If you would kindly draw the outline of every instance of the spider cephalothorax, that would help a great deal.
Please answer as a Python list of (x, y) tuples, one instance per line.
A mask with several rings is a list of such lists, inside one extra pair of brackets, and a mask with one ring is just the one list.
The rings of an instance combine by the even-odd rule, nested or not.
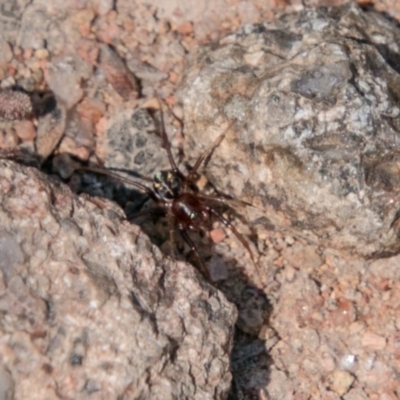
[(180, 193), (182, 189), (182, 181), (180, 177), (174, 171), (170, 170), (164, 170), (156, 173), (153, 180), (153, 188), (158, 197), (162, 200), (166, 201), (171, 200), (177, 197)]

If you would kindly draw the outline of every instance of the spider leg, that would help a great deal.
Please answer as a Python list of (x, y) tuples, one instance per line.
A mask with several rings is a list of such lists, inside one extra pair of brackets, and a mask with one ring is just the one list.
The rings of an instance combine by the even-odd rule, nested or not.
[(241, 234), (237, 231), (236, 227), (225, 218), (218, 212), (214, 209), (212, 207), (208, 207), (210, 213), (211, 213), (222, 223), (232, 232), (241, 243), (248, 252), (254, 265), (255, 267), (256, 265), (257, 272), (260, 276), (261, 277), (260, 273), (257, 268), (255, 260), (254, 255), (248, 243)]
[(133, 180), (123, 177), (118, 174), (99, 168), (93, 167), (87, 167), (83, 166), (76, 169), (79, 170), (91, 172), (92, 172), (105, 175), (115, 179), (123, 183), (125, 183), (134, 186), (139, 189), (143, 192), (146, 193), (157, 205), (159, 202), (159, 200), (153, 190), (142, 184)]
[(179, 176), (179, 177), (184, 178), (183, 174), (182, 173), (177, 166), (172, 154), (171, 147), (165, 128), (164, 118), (163, 113), (161, 99), (157, 98), (159, 104), (160, 112), (160, 131), (163, 142), (164, 148), (166, 149), (169, 161), (170, 164), (173, 172)]
[(230, 207), (235, 206), (246, 206), (250, 207), (257, 208), (250, 203), (241, 200), (230, 198), (219, 197), (207, 195), (205, 195), (201, 193), (197, 193), (196, 196), (200, 199), (212, 202), (221, 203), (219, 204), (224, 204)]
[(116, 172), (121, 172), (129, 175), (133, 177), (133, 178), (137, 178), (143, 180), (147, 182), (153, 183), (153, 179), (143, 176), (140, 174), (134, 171), (123, 168), (116, 168), (111, 167), (107, 168), (107, 171)]
[[(226, 205), (228, 209), (233, 209), (235, 212), (237, 208), (243, 210), (247, 213), (247, 209), (249, 208), (253, 210), (261, 211), (265, 212), (263, 209), (245, 201), (237, 199), (224, 197), (219, 197), (201, 194), (202, 193), (196, 193), (197, 197), (200, 199), (210, 203), (214, 202), (214, 203)], [(239, 213), (235, 213), (241, 221), (246, 219)]]
[(189, 182), (193, 182), (197, 173), (198, 170), (203, 162), (205, 161), (205, 164), (207, 164), (214, 151), (220, 144), (224, 138), (229, 129), (235, 124), (236, 120), (233, 120), (228, 126), (223, 133), (219, 136), (217, 138), (198, 158), (194, 166), (189, 173), (187, 180)]
[(167, 215), (167, 219), (169, 231), (169, 238), (170, 256), (173, 258), (175, 254), (175, 221), (172, 215), (168, 213)]
[(196, 246), (185, 229), (180, 227), (179, 231), (184, 241), (186, 242), (190, 249), (195, 255), (199, 262), (200, 267), (201, 271), (209, 282), (211, 282), (211, 278), (202, 258), (201, 257), (198, 251)]
[(130, 221), (134, 220), (143, 216), (152, 215), (154, 215), (155, 212), (159, 212), (161, 209), (160, 207), (156, 205), (147, 209), (139, 211), (139, 212), (132, 213), (131, 215), (127, 216), (128, 221)]

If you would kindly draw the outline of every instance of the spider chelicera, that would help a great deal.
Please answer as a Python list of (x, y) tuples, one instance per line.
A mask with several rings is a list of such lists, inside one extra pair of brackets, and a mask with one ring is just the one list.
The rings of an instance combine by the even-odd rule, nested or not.
[(238, 232), (236, 228), (212, 206), (212, 203), (227, 203), (227, 199), (201, 194), (196, 185), (199, 169), (211, 156), (214, 150), (219, 146), (231, 124), (224, 133), (219, 136), (214, 143), (199, 156), (190, 172), (186, 175), (181, 172), (176, 163), (172, 154), (171, 147), (165, 128), (161, 102), (160, 107), (160, 129), (164, 148), (166, 149), (171, 169), (157, 172), (154, 177), (152, 188), (141, 183), (121, 176), (108, 170), (90, 167), (82, 167), (81, 169), (108, 175), (118, 180), (134, 186), (146, 194), (153, 200), (155, 207), (163, 210), (168, 218), (170, 229), (171, 241), (176, 226), (182, 237), (198, 260), (201, 270), (207, 279), (211, 281), (209, 273), (193, 241), (187, 231), (198, 231), (209, 228), (214, 219), (218, 220), (232, 232), (248, 252), (254, 264), (254, 257), (249, 245), (242, 235)]

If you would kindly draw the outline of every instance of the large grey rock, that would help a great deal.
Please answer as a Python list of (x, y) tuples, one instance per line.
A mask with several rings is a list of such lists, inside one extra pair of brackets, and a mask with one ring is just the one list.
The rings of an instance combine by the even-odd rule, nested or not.
[(264, 213), (277, 228), (292, 226), (301, 231), (322, 239), (322, 243), (355, 251), (363, 255), (395, 253), (400, 249), (397, 220), (400, 207), (400, 179), (399, 168), (400, 120), (399, 97), (400, 80), (399, 57), (400, 31), (380, 15), (364, 12), (354, 5), (331, 9), (307, 9), (298, 14), (285, 15), (273, 23), (248, 25), (201, 51), (188, 70), (181, 93), (184, 108), (186, 134), (188, 138), (186, 151), (193, 159), (233, 121), (237, 120), (212, 158), (209, 171), (219, 188), (231, 195), (250, 202), (264, 209)]
[(227, 397), (231, 378), (229, 362), (233, 328), (236, 318), (236, 310), (221, 293), (204, 282), (203, 278), (188, 264), (172, 261), (162, 256), (138, 227), (125, 221), (121, 211), (114, 203), (101, 199), (75, 196), (63, 185), (53, 182), (33, 168), (26, 168), (9, 161), (0, 160), (0, 368), (3, 398), (26, 399), (210, 399)]

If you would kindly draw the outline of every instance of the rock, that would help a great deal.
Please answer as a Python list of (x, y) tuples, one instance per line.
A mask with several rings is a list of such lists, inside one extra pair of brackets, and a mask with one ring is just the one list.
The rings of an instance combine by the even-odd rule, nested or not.
[(10, 161), (0, 160), (0, 268), (0, 308), (2, 315), (0, 330), (0, 371), (3, 398), (25, 399), (64, 398), (85, 399), (89, 398), (126, 399), (204, 399), (225, 398), (230, 385), (229, 356), (232, 340), (232, 330), (236, 317), (236, 310), (219, 291), (209, 286), (193, 268), (182, 262), (174, 262), (162, 256), (138, 227), (125, 221), (121, 211), (115, 204), (106, 200), (75, 196), (63, 185), (51, 180), (34, 169), (21, 166)]
[(12, 90), (4, 90), (0, 92), (0, 118), (10, 121), (17, 120), (25, 119), (30, 117), (33, 115), (34, 111), (30, 95), (22, 91)]
[(80, 113), (73, 109), (68, 114), (65, 128), (63, 138), (58, 149), (60, 153), (67, 153), (76, 157), (82, 160), (87, 160), (91, 151), (94, 147), (93, 129), (93, 125), (90, 119), (81, 117)]
[(32, 121), (28, 120), (24, 120), (22, 121), (18, 121), (14, 123), (14, 127), (16, 134), (22, 141), (27, 142), (31, 142), (35, 139), (36, 133), (36, 129)]
[(306, 9), (298, 14), (285, 15), (273, 23), (248, 25), (199, 52), (187, 72), (180, 95), (184, 104), (185, 128), (187, 137), (186, 152), (194, 160), (203, 149), (235, 120), (236, 124), (226, 131), (226, 137), (212, 159), (209, 172), (220, 189), (237, 198), (262, 204), (268, 216), (277, 228), (285, 227), (289, 222), (300, 232), (319, 238), (322, 244), (358, 252), (361, 256), (394, 253), (400, 250), (397, 221), (400, 208), (400, 183), (398, 146), (400, 127), (400, 111), (397, 92), (400, 85), (399, 67), (395, 61), (399, 56), (400, 30), (375, 12), (366, 13), (352, 4), (337, 8)]
[(144, 176), (152, 178), (156, 171), (170, 168), (166, 152), (162, 147), (162, 141), (158, 133), (158, 128), (154, 122), (149, 112), (145, 109), (138, 108), (133, 110), (126, 110), (118, 112), (110, 118), (106, 132), (104, 151), (103, 159), (106, 167), (113, 168), (123, 168), (138, 172)]
[(335, 370), (329, 378), (328, 383), (329, 381), (329, 388), (336, 393), (341, 396), (342, 396), (348, 392), (351, 386), (354, 381), (354, 377), (349, 373), (345, 371)]
[(46, 32), (48, 32), (51, 20), (49, 15), (44, 7), (33, 5), (31, 4), (24, 10), (17, 41), (17, 45), (25, 49), (38, 49), (46, 47)]
[(66, 53), (53, 58), (48, 64), (47, 84), (56, 97), (62, 100), (62, 102), (66, 105), (67, 109), (71, 109), (75, 105), (82, 99), (84, 92), (81, 86), (82, 81), (88, 80), (92, 73), (92, 69), (91, 65), (75, 53)]
[(117, 93), (121, 96), (124, 101), (137, 98), (139, 94), (139, 85), (134, 75), (130, 71), (116, 52), (110, 47), (106, 45), (101, 45), (100, 60), (100, 65), (106, 79), (112, 86)]
[(362, 390), (356, 389), (351, 389), (344, 397), (343, 396), (344, 400), (367, 400), (368, 398), (368, 397)]
[[(75, 172), (76, 161), (59, 150), (64, 149), (79, 157), (92, 151), (91, 130), (97, 145), (88, 162), (104, 161), (108, 167), (127, 168), (151, 178), (157, 170), (168, 168), (168, 160), (159, 136), (156, 95), (169, 105), (175, 117), (185, 122), (186, 136), (180, 134), (181, 124), (165, 109), (166, 127), (174, 149), (187, 140), (186, 152), (192, 160), (237, 116), (241, 116), (213, 156), (202, 189), (207, 193), (214, 187), (250, 201), (262, 211), (246, 209), (241, 216), (225, 213), (249, 242), (261, 272), (260, 280), (245, 250), (231, 234), (211, 247), (208, 238), (199, 236), (199, 246), (215, 285), (237, 306), (240, 318), (235, 327), (234, 349), (231, 356), (232, 388), (228, 398), (359, 400), (397, 397), (400, 366), (400, 305), (399, 255), (367, 262), (363, 257), (381, 249), (397, 252), (390, 245), (400, 222), (386, 223), (396, 215), (396, 158), (389, 158), (396, 146), (397, 119), (386, 108), (397, 101), (397, 39), (385, 46), (396, 31), (382, 17), (353, 8), (308, 10), (281, 19), (272, 24), (250, 25), (199, 54), (200, 64), (189, 69), (186, 81), (192, 84), (184, 113), (174, 94), (186, 65), (187, 55), (206, 39), (214, 39), (246, 22), (263, 21), (273, 2), (243, 1), (229, 8), (229, 0), (219, 0), (203, 14), (204, 1), (194, 4), (165, 1), (152, 5), (148, 1), (52, 2), (37, 0), (26, 6), (25, 2), (4, 2), (0, 19), (1, 33), (15, 54), (11, 64), (1, 65), (2, 88), (20, 85), (28, 92), (45, 89), (47, 76), (58, 97), (69, 103), (65, 123), (67, 134), (44, 167), (58, 172), (77, 191), (88, 182), (92, 193), (132, 201), (135, 212), (143, 203), (143, 195), (128, 188), (111, 189), (108, 178)], [(230, 345), (221, 350), (223, 340), (193, 334), (195, 329), (206, 333), (210, 323), (219, 337), (218, 322), (226, 333), (234, 321), (213, 304), (215, 296), (196, 302), (205, 287), (184, 263), (167, 264), (138, 228), (123, 221), (121, 211), (106, 200), (71, 197), (67, 190), (60, 195), (59, 186), (42, 178), (39, 189), (34, 176), (19, 181), (19, 172), (15, 179), (1, 180), (1, 196), (21, 195), (21, 199), (0, 204), (14, 211), (0, 214), (0, 310), (0, 398), (135, 398), (134, 388), (143, 388), (142, 398), (157, 397), (157, 389), (191, 399), (192, 382), (184, 394), (177, 386), (186, 382), (189, 366), (195, 374), (199, 398), (215, 383), (214, 397), (226, 397), (229, 375), (225, 366)], [(109, 44), (140, 83), (140, 98), (124, 101), (111, 86), (99, 64), (102, 43)], [(159, 247), (170, 251), (167, 221), (152, 214), (137, 220)], [(197, 371), (204, 371), (200, 358), (214, 357), (210, 342), (217, 343), (215, 356), (223, 362), (222, 371), (203, 385)], [(21, 129), (1, 127), (2, 143), (18, 145), (25, 137)], [(62, 126), (63, 118), (47, 121), (43, 112), (38, 113), (46, 135)], [(139, 368), (147, 368), (154, 393), (149, 393)], [(32, 142), (24, 142), (18, 159), (25, 162)], [(196, 336), (190, 365), (184, 347)], [(352, 189), (364, 176), (365, 182), (354, 200)], [(169, 311), (178, 309), (177, 303), (191, 306), (191, 313), (182, 305), (179, 319)], [(190, 260), (184, 248), (177, 243), (177, 256)], [(351, 163), (359, 146), (362, 156), (358, 166)], [(181, 151), (176, 160), (183, 166), (190, 163)], [(192, 107), (213, 106), (197, 116)], [(352, 256), (329, 246), (357, 250)], [(363, 222), (368, 209), (372, 220), (353, 226), (354, 220)], [(158, 347), (154, 347), (154, 327), (159, 328)], [(160, 350), (166, 363), (157, 372)], [(121, 76), (122, 93), (126, 98), (130, 95)], [(368, 159), (376, 145), (383, 153)], [(208, 87), (202, 83), (207, 76), (214, 80)], [(185, 339), (182, 330), (185, 322), (189, 331)], [(0, 154), (16, 156), (10, 148)], [(292, 134), (291, 148), (283, 145)], [(219, 369), (211, 360), (208, 371)], [(162, 306), (171, 298), (172, 308)], [(50, 142), (43, 149), (52, 152)]]
[(4, 38), (0, 36), (0, 65), (5, 64), (11, 61), (13, 57), (13, 53), (10, 46), (6, 40), (4, 40)]
[(386, 344), (386, 340), (383, 336), (377, 335), (372, 332), (365, 332), (362, 337), (361, 340), (361, 344), (366, 347), (372, 350), (378, 351), (382, 351), (385, 348)]
[(54, 150), (60, 142), (65, 132), (67, 117), (67, 111), (65, 105), (59, 100), (56, 107), (51, 112), (41, 116), (38, 120), (38, 126), (36, 139), (35, 143), (37, 155), (43, 160), (47, 159), (52, 154)]
[(14, 383), (11, 376), (9, 372), (1, 366), (0, 367), (0, 398), (3, 400), (12, 400), (14, 397)]
[[(398, 55), (399, 30), (377, 14), (363, 12), (354, 5), (331, 9), (307, 9), (298, 14), (285, 15), (273, 23), (247, 25), (237, 32), (198, 52), (187, 72), (180, 94), (184, 109), (186, 146), (185, 153), (193, 161), (219, 135), (226, 130), (226, 136), (210, 160), (206, 175), (219, 190), (263, 209), (252, 226), (265, 225), (264, 247), (259, 246), (259, 262), (265, 293), (272, 308), (259, 333), (268, 354), (250, 352), (252, 344), (235, 339), (232, 367), (238, 397), (264, 394), (273, 400), (298, 398), (351, 399), (378, 398), (384, 386), (385, 395), (393, 397), (398, 387), (399, 321), (396, 311), (400, 303), (398, 294), (399, 256), (379, 258), (400, 251), (400, 243), (397, 236), (399, 209), (398, 135), (400, 131), (397, 89), (400, 83), (399, 69), (394, 60)], [(246, 311), (260, 308), (245, 306), (245, 299), (236, 288), (237, 284), (229, 282), (233, 289), (227, 295), (239, 308), (238, 329), (253, 334), (251, 323), (258, 320)], [(270, 347), (265, 333), (266, 325), (277, 335)], [(267, 369), (269, 379), (258, 379)], [(285, 241), (287, 230), (295, 240)], [(365, 256), (376, 256), (375, 261), (366, 261)]]

